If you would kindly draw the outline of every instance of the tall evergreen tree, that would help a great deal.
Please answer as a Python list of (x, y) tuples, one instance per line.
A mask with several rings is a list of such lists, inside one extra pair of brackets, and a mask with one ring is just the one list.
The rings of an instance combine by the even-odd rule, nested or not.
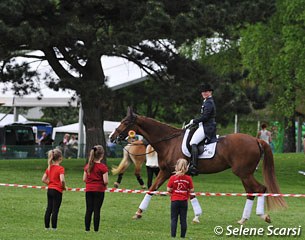
[[(135, 63), (154, 78), (164, 81), (171, 81), (175, 75), (178, 79), (186, 81), (197, 69), (181, 63), (185, 62), (174, 49), (178, 49), (183, 42), (192, 42), (194, 38), (204, 35), (208, 37), (217, 32), (228, 35), (228, 27), (234, 25), (242, 26), (244, 22), (255, 22), (268, 17), (273, 10), (273, 1), (255, 0), (242, 1), (216, 0), (161, 1), (153, 0), (148, 1), (132, 0), (77, 0), (73, 1), (63, 0), (1, 0), (0, 5), (0, 35), (1, 81), (12, 81), (26, 93), (33, 84), (35, 72), (29, 69), (28, 63), (14, 63), (14, 58), (20, 56), (48, 62), (59, 79), (52, 79), (48, 76), (49, 87), (54, 89), (63, 88), (75, 90), (80, 97), (84, 113), (84, 123), (86, 127), (87, 149), (98, 143), (105, 145), (105, 141), (103, 129), (103, 121), (112, 102), (113, 93), (106, 86), (106, 79), (101, 61), (101, 56), (119, 56)], [(39, 56), (31, 53), (37, 50), (41, 51)], [(176, 74), (177, 65), (181, 66), (180, 73)]]

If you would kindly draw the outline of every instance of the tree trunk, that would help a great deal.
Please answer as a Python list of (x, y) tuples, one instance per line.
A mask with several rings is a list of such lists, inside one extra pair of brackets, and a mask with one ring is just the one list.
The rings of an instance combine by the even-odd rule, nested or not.
[(103, 127), (106, 114), (107, 110), (107, 107), (111, 101), (111, 91), (105, 87), (104, 82), (105, 77), (102, 69), (100, 63), (100, 58), (96, 57), (87, 62), (80, 86), (80, 89), (78, 89), (78, 93), (80, 93), (83, 111), (84, 111), (83, 120), (86, 130), (86, 156), (88, 156), (90, 151), (93, 146), (98, 145), (102, 145), (105, 150), (104, 161), (106, 161), (106, 141)]
[(296, 152), (296, 143), (295, 136), (296, 138), (295, 132), (296, 128), (295, 127), (295, 116), (291, 116), (293, 117), (287, 118), (285, 116), (284, 124), (285, 122), (284, 135), (284, 147), (283, 152)]
[[(102, 145), (106, 152), (106, 144), (104, 131), (103, 126), (104, 119), (102, 107), (97, 105), (89, 104), (84, 104), (82, 101), (83, 112), (84, 110), (84, 115), (83, 119), (86, 130), (86, 156), (88, 156), (90, 151), (93, 146), (98, 145)], [(106, 157), (106, 153), (105, 151), (105, 155)]]

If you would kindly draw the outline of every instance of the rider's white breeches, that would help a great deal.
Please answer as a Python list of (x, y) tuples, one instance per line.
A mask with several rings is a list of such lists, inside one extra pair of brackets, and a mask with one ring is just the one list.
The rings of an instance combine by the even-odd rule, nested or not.
[(197, 145), (205, 138), (205, 134), (203, 126), (203, 125), (202, 121), (200, 124), (199, 122), (199, 126), (198, 129), (197, 129), (192, 137), (191, 142), (190, 140), (190, 145), (196, 144)]

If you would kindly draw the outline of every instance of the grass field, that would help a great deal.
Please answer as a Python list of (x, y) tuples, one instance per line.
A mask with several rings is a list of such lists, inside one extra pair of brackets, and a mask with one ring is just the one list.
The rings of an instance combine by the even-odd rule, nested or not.
[[(144, 194), (106, 193), (105, 199), (101, 214), (101, 227), (98, 233), (85, 233), (84, 228), (85, 199), (84, 192), (65, 192), (59, 215), (58, 228), (56, 232), (44, 230), (43, 218), (46, 205), (46, 190), (16, 188), (12, 187), (0, 187), (0, 240), (15, 239), (103, 239), (170, 239), (170, 202), (169, 197), (154, 196), (148, 209), (141, 220), (131, 220), (140, 203), (144, 196)], [(245, 197), (198, 197), (204, 213), (201, 218), (201, 223), (197, 225), (192, 224), (193, 212), (190, 204), (189, 206), (187, 239), (228, 239), (233, 237), (226, 235), (228, 226), (232, 225), (232, 228), (241, 228), (236, 222), (240, 219), (245, 202)], [(298, 170), (305, 170), (304, 154), (275, 154), (276, 174), (282, 193), (305, 193), (305, 176), (298, 174)], [(42, 185), (41, 180), (42, 175), (47, 165), (45, 160), (0, 160), (0, 182), (34, 185)], [(238, 178), (229, 170), (218, 174), (202, 175), (194, 178), (195, 192), (245, 192)], [(271, 212), (272, 226), (282, 228), (295, 227), (303, 231), (297, 238), (305, 239), (304, 207), (305, 198), (290, 198), (285, 198), (288, 204), (288, 209), (275, 212)], [(66, 179), (68, 187), (85, 187), (82, 178), (84, 160), (68, 159), (62, 163), (66, 170)], [(266, 236), (268, 224), (264, 222), (255, 215), (255, 205), (254, 205), (251, 218), (244, 227), (264, 230), (264, 236), (237, 236), (237, 238), (259, 239)], [(123, 179), (121, 187), (131, 189), (139, 189), (138, 183), (133, 175), (133, 166), (131, 166)], [(224, 234), (218, 236), (213, 232), (216, 225), (224, 228)], [(108, 159), (108, 166), (117, 165), (121, 159)], [(261, 168), (256, 172), (257, 180), (262, 181)], [(110, 174), (110, 183), (108, 187), (112, 187), (116, 177)], [(282, 236), (280, 239), (292, 239), (294, 236)], [(146, 181), (146, 174), (143, 166), (143, 176)], [(275, 235), (268, 239), (278, 239)], [(165, 191), (165, 185), (159, 189)], [(178, 227), (178, 235), (180, 231)]]

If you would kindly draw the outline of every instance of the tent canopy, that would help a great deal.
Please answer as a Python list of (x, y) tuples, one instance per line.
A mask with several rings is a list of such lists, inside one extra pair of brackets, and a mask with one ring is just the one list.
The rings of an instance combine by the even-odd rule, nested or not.
[[(75, 124), (71, 124), (63, 126), (53, 128), (52, 139), (54, 139), (56, 143), (57, 142), (59, 141), (58, 138), (59, 138), (58, 136), (60, 135), (60, 139), (62, 139), (63, 134), (67, 133), (72, 134), (76, 134), (76, 136), (79, 132), (79, 123), (73, 123)], [(109, 121), (104, 121), (104, 131), (106, 136), (110, 135), (120, 123), (121, 122)], [(85, 141), (85, 138), (84, 139)]]
[[(3, 126), (14, 123), (14, 114), (10, 114), (0, 113), (0, 126)], [(19, 116), (19, 122), (26, 122), (27, 120), (24, 116), (20, 115)]]

